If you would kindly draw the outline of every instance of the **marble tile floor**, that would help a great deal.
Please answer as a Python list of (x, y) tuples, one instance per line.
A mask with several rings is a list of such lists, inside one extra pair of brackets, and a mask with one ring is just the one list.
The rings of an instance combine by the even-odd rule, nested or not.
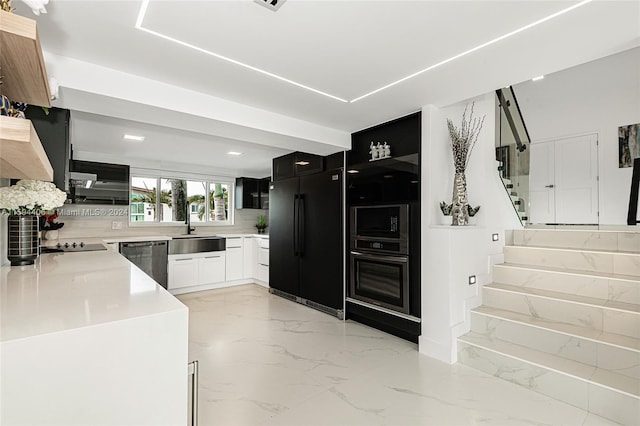
[(418, 354), (417, 345), (352, 321), (342, 321), (312, 309), (269, 294), (266, 289), (256, 284), (187, 294), (178, 297), (190, 310), (189, 358), (200, 360), (199, 425), (534, 425), (611, 425), (616, 424), (588, 412), (461, 364), (449, 365)]

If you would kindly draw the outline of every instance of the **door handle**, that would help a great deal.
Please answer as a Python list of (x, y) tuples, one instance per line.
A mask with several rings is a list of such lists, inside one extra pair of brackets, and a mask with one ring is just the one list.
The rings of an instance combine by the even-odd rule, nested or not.
[(545, 188), (554, 188), (554, 185), (552, 184), (548, 185), (546, 185)]
[(299, 198), (298, 194), (294, 194), (294, 209), (293, 232), (293, 240), (294, 256), (298, 257), (299, 253), (299, 240), (298, 242), (299, 236), (298, 234), (299, 230)]
[(299, 226), (298, 235), (299, 240), (298, 245), (299, 255), (304, 257), (305, 243), (305, 200), (304, 195), (301, 194), (299, 197), (299, 207), (298, 222)]
[(354, 251), (350, 251), (351, 255), (360, 257), (361, 258), (366, 259), (383, 261), (401, 263), (408, 263), (408, 257), (400, 256), (378, 255), (371, 254)]

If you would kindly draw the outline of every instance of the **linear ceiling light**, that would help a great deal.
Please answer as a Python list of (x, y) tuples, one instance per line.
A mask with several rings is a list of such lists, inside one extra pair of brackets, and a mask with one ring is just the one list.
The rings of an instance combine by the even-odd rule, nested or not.
[(412, 74), (363, 95), (350, 101), (352, 103), (356, 102), (367, 97), (417, 76), (445, 64), (474, 52), (503, 40), (545, 22), (585, 5), (593, 0), (584, 0), (578, 3), (553, 14), (498, 37), (444, 60)]
[(144, 19), (148, 6), (150, 0), (143, 0), (136, 24), (136, 28), (156, 36), (209, 55), (240, 66), (274, 78), (296, 86), (313, 92), (345, 103), (349, 102), (348, 100), (341, 98), (283, 77), (267, 71), (205, 49), (160, 33), (146, 28), (142, 27), (142, 23)]
[(542, 76), (533, 77), (531, 80), (535, 82), (536, 81), (538, 81), (544, 79), (544, 75), (540, 75)]
[(347, 100), (313, 88), (278, 75), (244, 63), (208, 50), (160, 33), (143, 27), (142, 25), (150, 0), (143, 0), (138, 16), (135, 27), (140, 30), (156, 36), (209, 55), (243, 67), (313, 92), (345, 103), (354, 103), (372, 95), (387, 89), (436, 68), (484, 48), (522, 32), (590, 3), (593, 0), (584, 0), (578, 3), (498, 37), (467, 50), (393, 82), (351, 100)]

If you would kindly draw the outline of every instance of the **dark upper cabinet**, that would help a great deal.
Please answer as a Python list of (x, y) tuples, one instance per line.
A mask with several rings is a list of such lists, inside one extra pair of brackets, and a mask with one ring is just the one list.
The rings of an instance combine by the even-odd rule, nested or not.
[(242, 178), (236, 178), (236, 188), (235, 199), (236, 209), (241, 209), (245, 208), (250, 209), (268, 209), (269, 189), (269, 178), (265, 178), (261, 179), (241, 177)]
[[(419, 153), (421, 144), (421, 113), (417, 112), (367, 129), (362, 130), (352, 134), (352, 149), (348, 152), (347, 161), (349, 166), (364, 163), (368, 163), (371, 158), (369, 151), (371, 142), (375, 144), (387, 142), (390, 146), (392, 158), (397, 158)], [(384, 162), (389, 160), (380, 160)]]
[(26, 118), (31, 120), (51, 164), (54, 171), (53, 180), (54, 184), (62, 191), (69, 192), (68, 179), (70, 152), (69, 131), (70, 110), (52, 107), (48, 109), (48, 114), (40, 107), (32, 105), (26, 109), (25, 114)]
[(260, 204), (260, 209), (269, 209), (269, 192), (270, 178), (264, 178), (259, 180), (258, 184)]
[(318, 173), (324, 171), (324, 159), (322, 156), (300, 152), (295, 152), (290, 154), (273, 159), (273, 180), (277, 181), (291, 177), (307, 175)]

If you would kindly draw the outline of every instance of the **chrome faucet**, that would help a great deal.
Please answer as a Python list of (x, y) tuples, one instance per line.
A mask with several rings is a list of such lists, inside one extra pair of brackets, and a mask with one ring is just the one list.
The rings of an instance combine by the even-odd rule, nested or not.
[(187, 226), (187, 234), (189, 235), (193, 232), (191, 231), (195, 231), (195, 227), (192, 228), (191, 226), (190, 215), (190, 204), (187, 200), (186, 205), (186, 219), (185, 223)]

